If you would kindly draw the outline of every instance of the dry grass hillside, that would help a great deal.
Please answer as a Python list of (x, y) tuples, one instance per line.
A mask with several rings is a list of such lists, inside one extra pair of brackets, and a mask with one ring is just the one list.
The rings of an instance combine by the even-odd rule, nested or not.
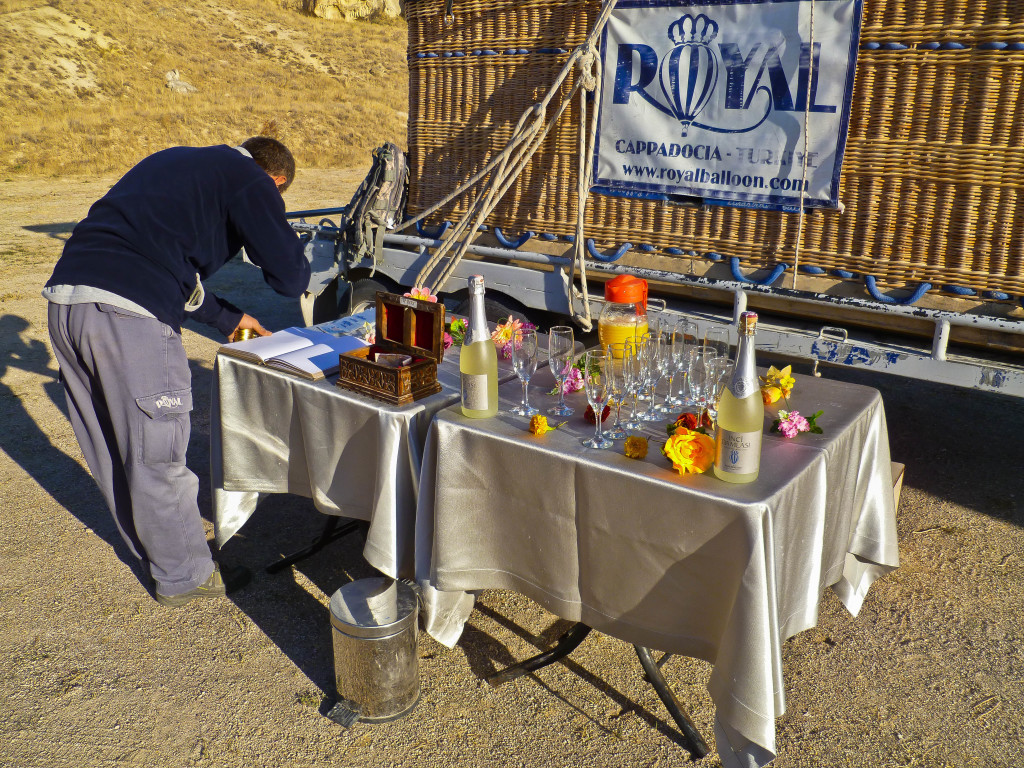
[[(368, 166), (368, 152), (385, 140), (405, 144), (407, 93), (404, 22), (326, 21), (302, 13), (300, 0), (213, 0), (201, 3), (153, 0), (0, 0), (0, 180), (26, 176), (117, 175), (151, 152), (176, 144), (202, 145), (236, 141), (259, 132), (276, 136), (292, 147), (301, 168)], [(166, 73), (174, 70), (197, 90), (190, 94), (176, 93), (167, 87)]]

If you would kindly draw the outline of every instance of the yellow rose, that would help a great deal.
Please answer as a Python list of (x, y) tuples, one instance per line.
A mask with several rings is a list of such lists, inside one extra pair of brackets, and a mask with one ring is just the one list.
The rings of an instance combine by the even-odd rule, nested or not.
[(646, 438), (641, 436), (630, 436), (625, 439), (624, 452), (626, 456), (633, 459), (644, 459), (648, 451), (648, 442)]
[(764, 405), (769, 406), (781, 399), (783, 392), (778, 386), (761, 386), (761, 392)]
[(672, 462), (674, 468), (679, 474), (694, 473), (704, 473), (714, 462), (715, 442), (710, 436), (684, 428), (679, 428), (667, 441), (662, 449), (663, 454)]

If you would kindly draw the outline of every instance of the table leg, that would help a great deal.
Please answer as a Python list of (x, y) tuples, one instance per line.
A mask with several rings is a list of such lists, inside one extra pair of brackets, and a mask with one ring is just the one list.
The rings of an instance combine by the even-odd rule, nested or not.
[(650, 649), (637, 645), (633, 645), (645, 671), (648, 680), (655, 689), (669, 713), (679, 728), (687, 744), (687, 748), (696, 760), (708, 754), (709, 749), (683, 707), (675, 696), (661, 672), (659, 664), (653, 659)]
[(364, 522), (356, 520), (350, 521), (339, 527), (340, 517), (330, 515), (320, 536), (311, 545), (287, 555), (264, 568), (267, 573), (276, 573), (314, 554), (333, 541), (349, 534), (358, 529)]
[(576, 623), (561, 637), (553, 648), (547, 651), (499, 671), (489, 676), (487, 682), (496, 687), (562, 659), (578, 647), (592, 629), (583, 623)]

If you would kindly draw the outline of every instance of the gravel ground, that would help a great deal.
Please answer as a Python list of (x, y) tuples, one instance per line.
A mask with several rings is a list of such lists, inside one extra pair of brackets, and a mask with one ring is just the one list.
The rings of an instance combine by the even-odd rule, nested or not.
[[(0, 766), (179, 766), (559, 766), (669, 766), (690, 762), (671, 736), (668, 717), (627, 644), (595, 633), (567, 660), (494, 690), (481, 680), (488, 672), (547, 647), (568, 625), (514, 592), (484, 592), (461, 641), (452, 651), (420, 635), (422, 700), (410, 715), (392, 723), (343, 730), (322, 715), (334, 685), (327, 597), (348, 579), (371, 575), (352, 536), (285, 573), (269, 576), (258, 568), (315, 537), (324, 520), (304, 498), (271, 497), (225, 549), (223, 557), (258, 569), (253, 584), (234, 598), (172, 611), (157, 605), (142, 584), (86, 469), (66, 417), (45, 328), (45, 304), (38, 294), (69, 230), (112, 180), (43, 179), (0, 182), (0, 251), (5, 269), (0, 301), (0, 548)], [(874, 585), (858, 618), (851, 617), (830, 592), (823, 597), (818, 626), (784, 644), (787, 713), (777, 721), (778, 766), (1024, 766), (1024, 666), (1021, 600), (1024, 590), (1024, 409), (1020, 401), (891, 377), (830, 369), (825, 374), (874, 386), (884, 392), (893, 458), (907, 465), (898, 521), (902, 567)], [(183, 334), (193, 369), (196, 402), (189, 462), (202, 479), (201, 507), (210, 516), (208, 477), (209, 395), (213, 357), (221, 340), (195, 325)], [(217, 288), (274, 328), (299, 322), (297, 307), (264, 289), (254, 269), (232, 264), (217, 277)], [(709, 665), (674, 656), (664, 672), (709, 742), (714, 708), (705, 689)], [(361, 172), (302, 173), (288, 197), (292, 209), (345, 202)], [(695, 765), (720, 765), (714, 753)]]

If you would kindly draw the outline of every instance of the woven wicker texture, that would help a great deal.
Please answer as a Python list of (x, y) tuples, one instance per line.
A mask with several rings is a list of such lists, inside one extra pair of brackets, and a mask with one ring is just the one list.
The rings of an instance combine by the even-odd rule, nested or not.
[[(866, 1), (840, 196), (845, 212), (819, 211), (804, 216), (799, 266), (874, 276), (883, 288), (925, 283), (1024, 296), (1024, 120), (1024, 0)], [(428, 208), (472, 176), (507, 141), (518, 118), (547, 91), (573, 48), (582, 42), (599, 10), (597, 2), (543, 2), (539, 0), (455, 2), (452, 22), (446, 26), (442, 1), (417, 0), (408, 4), (410, 88), (410, 216)], [(679, 271), (687, 271), (691, 253), (736, 256), (746, 270), (795, 263), (799, 223), (796, 214), (720, 207), (693, 209), (653, 202), (592, 195), (587, 203), (586, 234), (605, 252), (625, 242), (652, 247), (679, 260)], [(575, 103), (487, 221), (513, 235), (526, 231), (570, 235), (574, 227), (579, 119)], [(463, 196), (431, 217), (432, 223), (457, 219), (468, 207)]]

